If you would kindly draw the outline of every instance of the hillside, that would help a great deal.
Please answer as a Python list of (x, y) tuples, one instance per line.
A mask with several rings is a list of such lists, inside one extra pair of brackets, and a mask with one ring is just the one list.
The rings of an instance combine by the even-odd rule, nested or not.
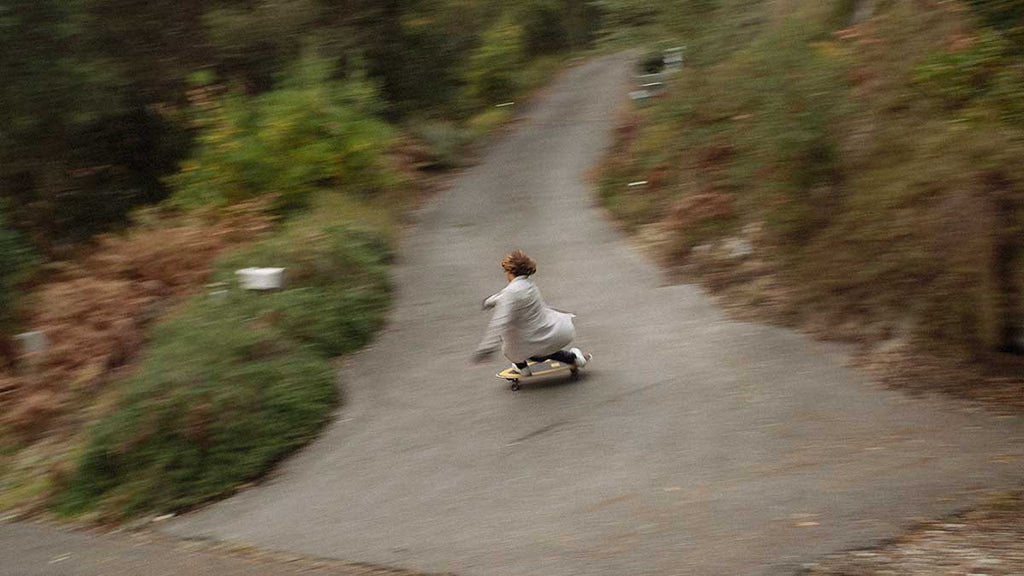
[[(232, 0), (172, 2), (19, 0), (0, 7), (0, 66), (6, 73), (0, 92), (0, 509), (114, 519), (155, 511), (179, 510), (222, 496), (266, 473), (283, 457), (316, 436), (340, 401), (331, 360), (365, 346), (381, 325), (392, 299), (388, 269), (408, 212), (429, 191), (437, 174), (466, 163), (471, 147), (509, 119), (514, 107), (499, 105), (525, 98), (596, 37), (597, 7), (577, 1), (516, 3), (442, 1), (333, 3), (319, 0)], [(233, 271), (254, 266), (286, 268), (284, 289), (261, 298), (240, 288)], [(26, 332), (41, 349), (21, 344)]]
[(653, 48), (687, 45), (685, 69), (667, 80), (667, 92), (624, 117), (616, 146), (599, 175), (603, 203), (671, 268), (706, 285), (739, 315), (766, 318), (833, 338), (860, 342), (864, 362), (889, 382), (948, 391), (1020, 407), (1024, 373), (1024, 234), (1024, 66), (1021, 10), (1015, 2), (769, 2), (765, 1), (681, 2), (691, 17), (661, 20), (639, 31)]

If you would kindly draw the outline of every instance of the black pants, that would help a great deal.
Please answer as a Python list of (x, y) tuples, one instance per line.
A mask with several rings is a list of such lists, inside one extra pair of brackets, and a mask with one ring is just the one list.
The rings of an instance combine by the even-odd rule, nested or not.
[[(560, 350), (552, 354), (544, 357), (531, 357), (530, 360), (540, 363), (546, 360), (554, 360), (558, 362), (575, 365), (576, 361), (575, 355), (566, 350)], [(516, 367), (521, 369), (526, 367), (528, 364), (526, 361), (521, 363), (515, 363)]]

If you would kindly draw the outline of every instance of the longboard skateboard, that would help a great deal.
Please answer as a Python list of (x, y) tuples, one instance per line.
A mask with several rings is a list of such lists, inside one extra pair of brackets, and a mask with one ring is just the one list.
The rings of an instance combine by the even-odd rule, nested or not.
[(520, 389), (520, 380), (530, 378), (549, 375), (565, 371), (570, 371), (572, 380), (578, 379), (580, 369), (573, 364), (566, 363), (549, 359), (542, 362), (527, 361), (531, 371), (531, 376), (524, 376), (516, 372), (511, 367), (496, 374), (496, 376), (509, 382), (511, 390), (516, 391)]

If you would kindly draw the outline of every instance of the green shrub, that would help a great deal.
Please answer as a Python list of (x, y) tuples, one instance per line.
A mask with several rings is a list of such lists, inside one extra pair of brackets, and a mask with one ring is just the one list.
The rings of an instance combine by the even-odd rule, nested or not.
[(335, 225), (309, 229), (300, 223), (279, 236), (263, 241), (227, 255), (218, 261), (216, 279), (222, 282), (233, 282), (234, 270), (246, 267), (287, 267), (287, 286), (312, 286), (329, 288), (372, 284), (387, 274), (384, 266), (393, 256), (393, 248), (386, 237), (371, 230), (348, 225)]
[(525, 53), (522, 28), (509, 17), (503, 17), (483, 34), (480, 45), (469, 58), (468, 71), (468, 79), (471, 96), (482, 105), (495, 104), (513, 99), (519, 89), (518, 74), (524, 63)]
[[(519, 74), (518, 84), (521, 93), (530, 91), (544, 86), (564, 68), (566, 62), (564, 57), (556, 55), (535, 58), (527, 65), (523, 69)], [(512, 112), (508, 110), (505, 112)]]
[(801, 19), (791, 19), (733, 60), (740, 65), (738, 74), (726, 75), (740, 82), (749, 82), (753, 90), (728, 84), (718, 87), (722, 93), (747, 93), (743, 112), (754, 114), (753, 131), (733, 136), (749, 147), (751, 167), (746, 168), (746, 172), (772, 175), (753, 183), (769, 198), (773, 208), (767, 215), (768, 219), (785, 238), (798, 246), (826, 226), (842, 207), (842, 198), (837, 189), (843, 178), (842, 156), (839, 152), (840, 137), (844, 134), (841, 121), (846, 111), (846, 87), (841, 68), (830, 54), (812, 42), (812, 31)]
[(492, 133), (495, 129), (509, 120), (512, 114), (510, 107), (505, 107), (499, 108), (493, 107), (484, 110), (470, 118), (467, 123), (467, 127), (472, 138), (480, 138)]
[(249, 311), (198, 299), (182, 314), (158, 327), (140, 372), (123, 383), (124, 396), (120, 408), (95, 426), (68, 487), (59, 500), (59, 510), (75, 514), (102, 503), (102, 511), (113, 516), (132, 515), (147, 510), (172, 510), (186, 508), (230, 492), (237, 484), (260, 476), (287, 453), (313, 438), (327, 420), (337, 398), (332, 365), (324, 358), (286, 336), (269, 315), (249, 316)]
[(75, 471), (59, 500), (59, 509), (70, 515), (97, 508), (114, 517), (134, 515), (149, 510), (178, 510), (230, 493), (237, 485), (266, 473), (281, 458), (314, 437), (328, 420), (337, 397), (330, 357), (363, 347), (382, 323), (388, 302), (387, 262), (391, 256), (391, 246), (382, 235), (348, 226), (335, 226), (311, 232), (298, 221), (281, 235), (220, 259), (216, 276), (220, 281), (233, 281), (234, 269), (249, 266), (286, 266), (287, 289), (262, 295), (231, 288), (227, 296), (199, 296), (174, 318), (157, 326), (139, 372), (122, 383), (123, 395), (119, 408), (93, 428)]
[(315, 346), (318, 351), (326, 356), (331, 357), (353, 352), (366, 345), (382, 323), (387, 301), (387, 293), (371, 287), (332, 290), (311, 288), (303, 288), (285, 291), (271, 297), (269, 302), (263, 304), (266, 308), (280, 315), (281, 327), (291, 336)]
[(285, 237), (262, 242), (223, 258), (218, 264), (217, 279), (226, 283), (233, 282), (234, 270), (249, 266), (286, 267), (286, 290), (264, 295), (235, 291), (226, 305), (250, 310), (252, 314), (268, 312), (273, 314), (279, 327), (290, 337), (313, 346), (322, 356), (331, 357), (355, 351), (366, 344), (382, 323), (388, 302), (389, 280), (385, 264), (391, 257), (391, 247), (383, 237), (366, 231), (337, 225), (312, 235), (295, 233)]
[(927, 100), (938, 105), (937, 114), (950, 111), (959, 113), (964, 118), (986, 115), (995, 112), (999, 119), (1019, 127), (1024, 126), (1024, 59), (1012, 49), (1013, 44), (993, 30), (982, 30), (969, 47), (954, 51), (943, 50), (935, 53), (914, 70), (915, 85)]
[(996, 85), (1000, 71), (1005, 65), (1006, 43), (1000, 36), (992, 32), (983, 32), (967, 49), (939, 52), (917, 68), (915, 78), (917, 85), (924, 91), (925, 95), (937, 98), (948, 108), (953, 109), (960, 108), (988, 94)]
[(177, 205), (185, 208), (207, 205), (225, 205), (269, 193), (277, 194), (280, 208), (291, 209), (305, 206), (311, 194), (319, 189), (334, 188), (361, 194), (372, 194), (395, 184), (397, 176), (384, 155), (390, 144), (392, 132), (388, 125), (375, 116), (377, 97), (373, 87), (357, 77), (344, 81), (329, 81), (327, 67), (311, 61), (278, 89), (256, 97), (229, 94), (210, 103), (199, 112), (202, 129), (196, 152), (169, 181), (175, 190), (172, 200)]

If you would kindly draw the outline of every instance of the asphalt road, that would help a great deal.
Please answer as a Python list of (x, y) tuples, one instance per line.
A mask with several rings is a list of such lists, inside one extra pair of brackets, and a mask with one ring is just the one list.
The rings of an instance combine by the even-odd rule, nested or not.
[(105, 534), (78, 532), (40, 524), (10, 523), (0, 521), (0, 573), (4, 576), (430, 576), (396, 569), (285, 554), (273, 554), (236, 545), (155, 538), (151, 532)]
[[(597, 207), (586, 173), (601, 159), (629, 87), (629, 57), (620, 54), (591, 61), (563, 75), (527, 113), (513, 134), (492, 146), (482, 161), (420, 211), (395, 272), (398, 294), (392, 321), (375, 345), (351, 359), (341, 373), (347, 403), (321, 439), (285, 464), (274, 481), (167, 525), (171, 534), (253, 544), (271, 549), (470, 576), (728, 575), (788, 573), (821, 554), (891, 536), (914, 519), (954, 510), (988, 489), (1017, 488), (1024, 473), (1024, 425), (1020, 418), (998, 418), (943, 399), (916, 399), (873, 386), (847, 367), (843, 349), (784, 330), (727, 319), (696, 286), (664, 285), (657, 270), (634, 254)], [(578, 313), (579, 345), (596, 357), (581, 382), (556, 379), (512, 393), (493, 374), (505, 365), (468, 366), (468, 360), (488, 320), (478, 303), (504, 284), (498, 260), (512, 248), (523, 248), (540, 263), (536, 280), (551, 305)]]

